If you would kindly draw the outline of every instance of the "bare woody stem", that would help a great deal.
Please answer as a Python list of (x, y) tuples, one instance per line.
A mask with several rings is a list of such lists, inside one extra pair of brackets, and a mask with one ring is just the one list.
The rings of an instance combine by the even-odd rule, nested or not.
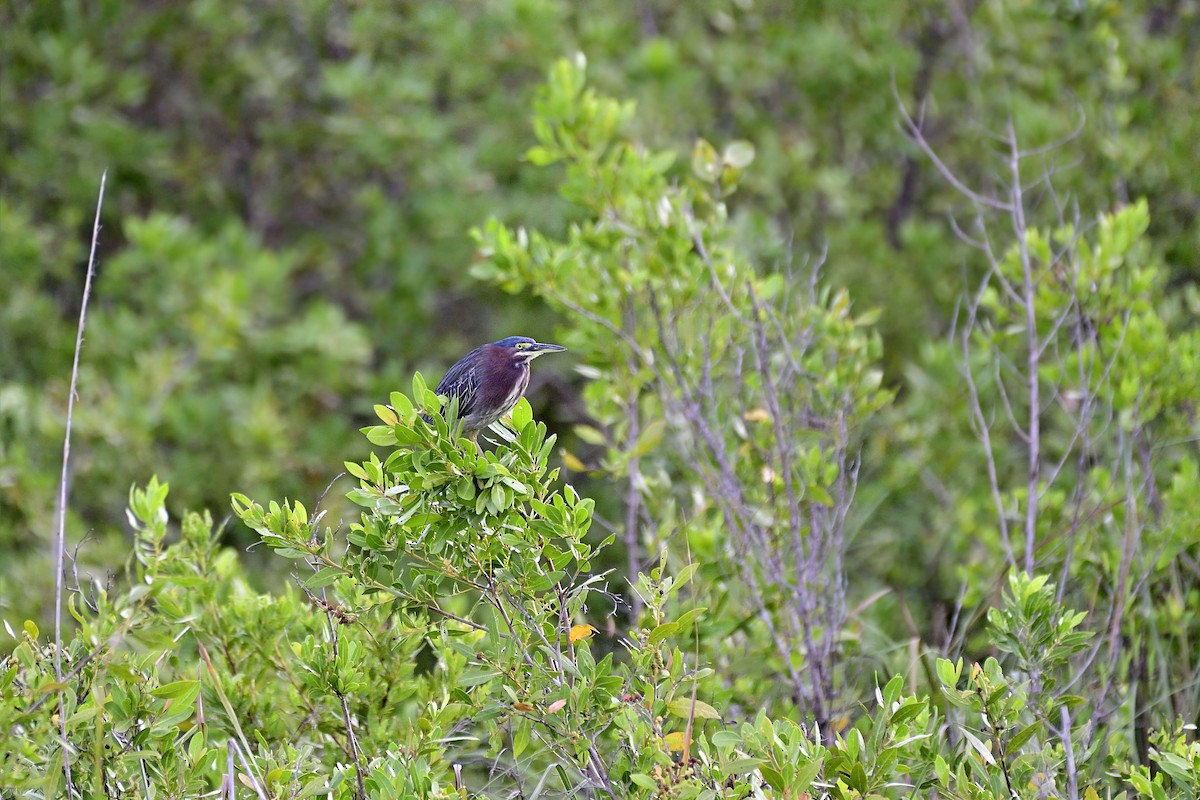
[(1028, 446), (1028, 481), (1025, 520), (1025, 546), (1023, 566), (1026, 573), (1032, 576), (1035, 563), (1038, 493), (1040, 466), (1040, 352), (1036, 300), (1037, 283), (1029, 251), (1020, 172), (1020, 153), (1011, 119), (1008, 126), (1010, 150), (1011, 197), (1010, 216), (1018, 245), (1022, 271), (1022, 303), (1028, 340), (1026, 375), (1028, 393), (1029, 419), (1027, 432)]

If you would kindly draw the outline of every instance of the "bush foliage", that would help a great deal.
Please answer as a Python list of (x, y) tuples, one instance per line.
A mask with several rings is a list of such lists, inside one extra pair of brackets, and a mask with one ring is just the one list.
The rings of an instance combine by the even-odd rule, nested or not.
[[(0, 666), (0, 794), (27, 797), (712, 797), (1193, 798), (1200, 796), (1200, 579), (1200, 354), (1197, 199), (1188, 156), (1197, 133), (1195, 9), (1186, 3), (864, 3), (853, 7), (717, 1), (583, 8), (543, 1), (375, 6), (302, 1), (257, 9), (214, 0), (177, 6), (114, 2), (4, 8), (5, 181), (0, 198), (0, 611), (8, 636)], [(530, 395), (475, 448), (420, 374), (512, 326), (571, 348), (572, 377), (539, 363)], [(101, 166), (111, 167), (96, 291), (83, 356), (71, 468), (64, 634), (53, 633), (50, 545), (87, 208)]]

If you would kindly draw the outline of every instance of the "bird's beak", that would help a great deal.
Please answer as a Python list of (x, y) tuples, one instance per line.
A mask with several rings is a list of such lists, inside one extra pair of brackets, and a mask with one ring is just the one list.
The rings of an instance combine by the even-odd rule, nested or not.
[(528, 355), (529, 359), (535, 358), (546, 353), (565, 351), (567, 348), (559, 345), (547, 343), (533, 343), (525, 351)]

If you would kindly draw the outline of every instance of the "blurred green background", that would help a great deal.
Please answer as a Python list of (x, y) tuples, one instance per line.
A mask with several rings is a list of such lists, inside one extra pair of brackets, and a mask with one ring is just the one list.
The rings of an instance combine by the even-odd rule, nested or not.
[[(170, 482), (175, 509), (209, 507), (224, 515), (230, 492), (315, 501), (346, 459), (362, 458), (370, 409), (418, 369), (433, 378), (475, 344), (514, 333), (552, 340), (571, 320), (469, 278), (474, 249), (467, 231), (489, 217), (561, 232), (577, 212), (557, 196), (555, 171), (526, 168), (532, 92), (554, 58), (582, 51), (599, 90), (637, 101), (636, 134), (651, 146), (689, 152), (695, 138), (750, 141), (758, 152), (729, 207), (746, 248), (768, 271), (827, 250), (826, 279), (849, 290), (858, 309), (879, 307), (887, 383), (899, 390), (899, 402), (869, 439), (852, 564), (865, 594), (881, 586), (904, 590), (914, 605), (934, 609), (955, 601), (955, 567), (971, 555), (969, 513), (942, 501), (944, 483), (971, 480), (973, 437), (961, 419), (961, 383), (944, 347), (964, 280), (982, 266), (946, 220), (965, 206), (899, 129), (898, 103), (923, 110), (926, 135), (948, 166), (981, 190), (993, 190), (1004, 166), (993, 136), (1012, 121), (1030, 148), (1064, 141), (1048, 161), (1057, 195), (1036, 198), (1040, 223), (1054, 218), (1056, 202), (1088, 219), (1144, 196), (1151, 209), (1151, 240), (1171, 294), (1182, 299), (1200, 277), (1200, 182), (1195, 175), (1200, 128), (1200, 8), (1194, 0), (781, 2), (776, 0), (598, 3), (509, 0), (485, 2), (325, 2), (321, 0), (7, 2), (0, 5), (0, 602), (6, 618), (43, 614), (71, 359), (99, 175), (108, 169), (108, 186), (74, 430), (68, 538), (79, 543), (79, 573), (100, 579), (129, 549), (124, 513), (129, 486), (155, 475)], [(570, 361), (539, 363), (530, 395), (539, 416), (566, 434), (584, 415)], [(1195, 303), (1173, 317), (1178, 326), (1195, 326)]]

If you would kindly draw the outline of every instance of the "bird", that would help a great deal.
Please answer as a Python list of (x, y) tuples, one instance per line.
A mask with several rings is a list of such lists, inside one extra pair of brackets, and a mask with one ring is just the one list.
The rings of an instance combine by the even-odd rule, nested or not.
[(478, 433), (512, 410), (529, 385), (531, 360), (547, 353), (560, 352), (568, 349), (560, 345), (538, 342), (526, 336), (511, 336), (477, 347), (451, 366), (437, 386), (435, 393), (449, 399), (457, 397), (459, 418), (462, 422), (463, 435), (477, 444)]

